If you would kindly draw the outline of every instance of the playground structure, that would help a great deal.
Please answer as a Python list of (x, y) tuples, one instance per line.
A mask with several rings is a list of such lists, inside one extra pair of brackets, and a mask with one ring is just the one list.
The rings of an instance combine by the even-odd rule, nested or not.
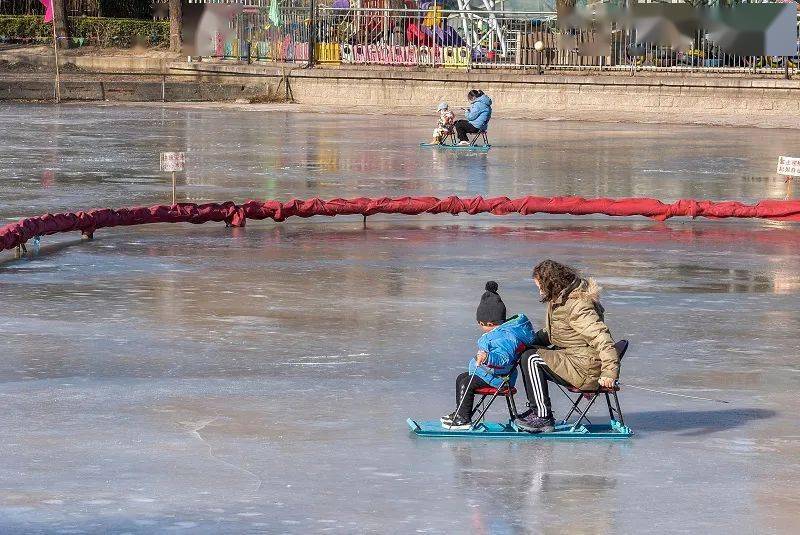
[(205, 54), (214, 58), (243, 61), (266, 61), (331, 65), (379, 65), (463, 69), (507, 68), (512, 69), (596, 69), (772, 73), (797, 71), (799, 55), (790, 57), (742, 56), (723, 52), (706, 31), (697, 31), (689, 49), (679, 50), (669, 46), (637, 41), (635, 32), (613, 26), (602, 31), (594, 26), (587, 29), (559, 28), (554, 3), (534, 3), (538, 11), (511, 10), (500, 0), (336, 0), (317, 3), (313, 14), (307, 4), (287, 3), (276, 9), (246, 5), (229, 21), (228, 38), (220, 38), (225, 32), (220, 31)]
[[(389, 0), (360, 0), (355, 8), (346, 0), (318, 7), (313, 16), (309, 7), (283, 7), (276, 13), (259, 7), (246, 7), (229, 22), (236, 32), (228, 39), (221, 38), (226, 32), (220, 31), (215, 34), (211, 55), (218, 58), (291, 62), (305, 62), (309, 60), (308, 48), (313, 36), (315, 61), (324, 64), (372, 64), (466, 68), (481, 62), (509, 59), (520, 31), (512, 29), (505, 11), (496, 11), (497, 0), (480, 0), (477, 5), (469, 0), (457, 0), (448, 4), (458, 9), (446, 9), (441, 0), (431, 1), (397, 3)], [(552, 19), (554, 12), (515, 13), (519, 15)]]

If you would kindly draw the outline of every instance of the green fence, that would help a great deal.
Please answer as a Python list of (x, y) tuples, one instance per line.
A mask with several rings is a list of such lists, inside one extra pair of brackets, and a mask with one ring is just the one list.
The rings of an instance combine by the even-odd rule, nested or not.
[[(73, 45), (93, 45), (103, 47), (119, 47), (126, 48), (136, 45), (152, 47), (166, 47), (169, 43), (169, 21), (92, 17), (68, 17), (69, 29)], [(0, 42), (37, 43), (52, 44), (52, 26), (48, 23), (44, 23), (42, 16), (28, 15), (0, 15)]]
[[(146, 19), (152, 18), (152, 0), (64, 0), (67, 16), (116, 17), (123, 18)], [(0, 15), (44, 15), (44, 8), (40, 0), (0, 0)]]

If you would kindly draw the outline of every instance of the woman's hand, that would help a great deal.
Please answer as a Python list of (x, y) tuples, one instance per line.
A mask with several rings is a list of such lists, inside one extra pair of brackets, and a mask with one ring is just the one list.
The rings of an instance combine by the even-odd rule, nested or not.
[(488, 357), (488, 355), (485, 351), (481, 350), (476, 354), (476, 364), (479, 366), (483, 364), (487, 361)]
[(611, 388), (614, 386), (615, 380), (612, 379), (607, 377), (601, 377), (598, 379), (598, 383), (603, 387), (607, 388)]

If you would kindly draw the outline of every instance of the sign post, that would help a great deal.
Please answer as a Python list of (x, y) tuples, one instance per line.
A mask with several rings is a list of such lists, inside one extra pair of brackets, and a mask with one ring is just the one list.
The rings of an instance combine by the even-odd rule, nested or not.
[(161, 152), (160, 157), (160, 161), (161, 171), (166, 172), (171, 172), (172, 180), (172, 205), (176, 206), (176, 172), (184, 170), (185, 160), (185, 152)]
[(785, 177), (785, 182), (787, 185), (787, 198), (791, 197), (792, 193), (792, 181), (794, 177), (800, 176), (800, 158), (783, 156), (780, 156), (778, 161), (777, 170), (777, 174)]
[(53, 39), (55, 67), (55, 101), (57, 104), (61, 102), (60, 81), (59, 61), (58, 50), (58, 37), (56, 31), (55, 22), (52, 23), (53, 35)]
[[(50, 23), (52, 27), (54, 57), (55, 63), (55, 79), (54, 96), (56, 104), (61, 102), (60, 88), (59, 59), (58, 52), (58, 33), (56, 27), (55, 13), (58, 12), (60, 20), (65, 17), (64, 13), (63, 4), (59, 4), (58, 10), (54, 9), (53, 0), (39, 0), (41, 4), (45, 7), (44, 23)], [(65, 24), (65, 21), (61, 20), (59, 21)]]

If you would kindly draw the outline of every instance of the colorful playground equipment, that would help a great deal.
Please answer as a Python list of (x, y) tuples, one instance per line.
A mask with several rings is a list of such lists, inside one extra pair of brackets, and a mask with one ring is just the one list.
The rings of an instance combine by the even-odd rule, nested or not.
[(336, 0), (331, 7), (320, 7), (312, 31), (310, 12), (303, 8), (283, 8), (276, 14), (263, 9), (248, 9), (233, 15), (226, 25), (236, 28), (236, 32), (220, 31), (215, 32), (210, 48), (216, 58), (285, 61), (307, 61), (310, 36), (315, 35), (315, 60), (321, 63), (404, 65), (409, 66), (442, 66), (448, 68), (467, 68), (474, 59), (505, 55), (508, 49), (505, 30), (492, 11), (495, 7), (495, 0), (481, 0), (477, 2), (466, 0), (403, 0), (401, 8), (396, 8), (397, 0)]
[(593, 28), (559, 29), (553, 1), (547, 0), (319, 0), (313, 15), (307, 3), (297, 2), (305, 7), (291, 7), (296, 4), (287, 0), (273, 9), (251, 6), (232, 8), (233, 4), (209, 4), (208, 9), (217, 5), (199, 38), (197, 49), (218, 58), (291, 62), (310, 61), (309, 43), (315, 43), (314, 60), (324, 64), (376, 64), (461, 69), (495, 67), (522, 68), (583, 68), (647, 70), (704, 70), (733, 69), (759, 71), (789, 71), (798, 69), (800, 52), (790, 57), (749, 56), (725, 52), (706, 30), (695, 32), (691, 49), (684, 51), (667, 45), (637, 41), (636, 33), (619, 27), (610, 29), (610, 35)]

